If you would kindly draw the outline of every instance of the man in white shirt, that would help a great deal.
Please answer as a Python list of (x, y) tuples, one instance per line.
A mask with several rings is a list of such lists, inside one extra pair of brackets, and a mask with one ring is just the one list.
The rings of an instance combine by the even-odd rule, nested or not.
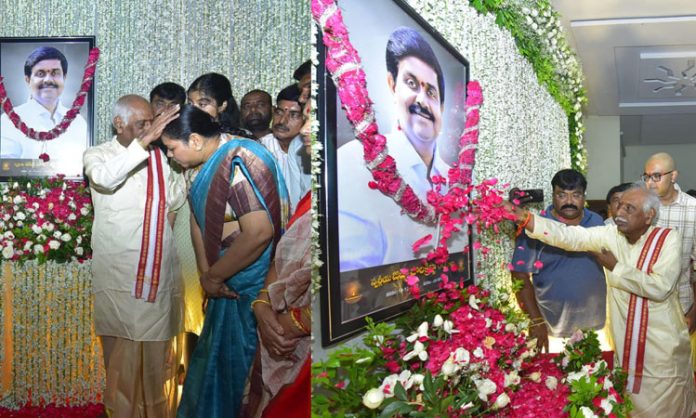
[(165, 110), (153, 120), (152, 110), (147, 100), (139, 96), (130, 95), (119, 98), (114, 109), (113, 124), (116, 134), (112, 140), (88, 149), (83, 156), (86, 175), (89, 179), (95, 213), (92, 234), (93, 259), (92, 263), (95, 331), (102, 341), (106, 374), (104, 403), (111, 417), (125, 418), (145, 416), (173, 418), (176, 404), (176, 384), (174, 379), (178, 364), (172, 344), (174, 337), (182, 331), (183, 299), (183, 285), (173, 239), (173, 212), (185, 203), (186, 193), (182, 176), (171, 170), (162, 151), (151, 143), (159, 138), (164, 127), (178, 115), (179, 105)]
[(298, 202), (311, 187), (311, 174), (309, 158), (304, 150), (303, 142), (299, 135), (304, 122), (302, 108), (299, 101), (300, 91), (295, 83), (283, 89), (278, 95), (273, 112), (272, 132), (258, 139), (274, 156), (278, 162), (289, 194), (292, 211), (296, 208)]
[[(442, 70), (433, 50), (424, 38), (414, 29), (402, 27), (392, 33), (387, 44), (387, 82), (392, 93), (397, 112), (398, 129), (386, 135), (388, 153), (394, 158), (398, 170), (404, 180), (422, 200), (426, 200), (426, 194), (433, 188), (432, 179), (435, 175), (447, 177), (450, 166), (442, 159), (437, 151), (436, 142), (441, 130), (444, 101), (444, 82)], [(415, 221), (405, 214), (394, 201), (377, 190), (370, 189), (367, 184), (374, 179), (365, 165), (362, 143), (353, 139), (337, 151), (340, 271), (348, 271), (395, 263), (424, 257), (434, 247), (438, 235), (435, 227)], [(464, 231), (452, 236), (449, 245), (450, 252), (461, 252), (468, 242)], [(430, 245), (423, 246), (417, 254), (412, 251), (412, 243), (429, 234), (433, 235)]]
[[(68, 71), (68, 62), (64, 55), (58, 50), (52, 47), (40, 47), (33, 51), (26, 60), (24, 65), (25, 81), (30, 93), (29, 101), (19, 106), (15, 107), (15, 111), (27, 125), (37, 131), (49, 131), (61, 122), (68, 110), (60, 101)], [(3, 114), (0, 120), (0, 158), (38, 159), (41, 154), (47, 154), (57, 172), (71, 176), (82, 175), (82, 166), (77, 156), (82, 154), (89, 144), (89, 139), (86, 122), (81, 115), (77, 115), (65, 132), (53, 140), (41, 141), (27, 137), (12, 123), (7, 115)]]

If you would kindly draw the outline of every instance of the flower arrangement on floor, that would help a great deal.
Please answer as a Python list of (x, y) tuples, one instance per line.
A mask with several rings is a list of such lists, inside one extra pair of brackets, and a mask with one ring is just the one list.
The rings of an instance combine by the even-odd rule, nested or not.
[(40, 264), (50, 260), (58, 262), (83, 261), (92, 257), (90, 244), (93, 215), (89, 189), (83, 181), (72, 181), (58, 176), (51, 178), (24, 179), (3, 183), (0, 187), (2, 198), (0, 205), (0, 247), (2, 259), (23, 262), (36, 259)]
[(535, 352), (536, 341), (527, 339), (523, 331), (529, 322), (507, 304), (491, 300), (489, 291), (473, 286), (462, 288), (445, 280), (441, 291), (427, 294), (395, 325), (369, 323), (363, 347), (345, 347), (332, 352), (327, 360), (313, 364), (313, 416), (446, 417), (492, 416), (501, 417), (538, 417), (542, 410), (547, 417), (626, 417), (631, 403), (624, 400), (622, 394), (625, 378), (621, 371), (611, 371), (601, 358), (595, 333), (579, 334), (559, 357)]

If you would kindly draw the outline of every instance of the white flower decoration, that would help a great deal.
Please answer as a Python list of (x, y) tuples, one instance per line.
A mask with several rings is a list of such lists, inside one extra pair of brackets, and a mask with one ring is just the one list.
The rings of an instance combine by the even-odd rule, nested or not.
[(375, 409), (379, 407), (382, 403), (384, 399), (384, 394), (382, 390), (378, 388), (374, 388), (369, 390), (363, 395), (362, 402), (367, 408), (371, 409)]

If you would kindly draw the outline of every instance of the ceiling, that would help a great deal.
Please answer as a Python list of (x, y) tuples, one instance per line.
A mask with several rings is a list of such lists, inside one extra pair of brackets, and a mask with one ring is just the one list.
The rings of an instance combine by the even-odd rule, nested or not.
[(696, 1), (690, 0), (550, 0), (561, 15), (568, 40), (577, 53), (582, 64), (589, 101), (587, 112), (591, 115), (610, 116), (619, 115), (622, 134), (622, 145), (696, 144)]

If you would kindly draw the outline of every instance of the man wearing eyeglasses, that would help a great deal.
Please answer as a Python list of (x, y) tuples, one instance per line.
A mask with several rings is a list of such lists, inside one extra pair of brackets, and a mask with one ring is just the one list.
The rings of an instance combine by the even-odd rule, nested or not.
[[(588, 253), (572, 253), (529, 237), (523, 230), (516, 240), (512, 263), (512, 277), (522, 282), (522, 288), (516, 295), (521, 308), (530, 318), (530, 336), (537, 339), (537, 347), (548, 352), (560, 352), (563, 348), (563, 342), (577, 330), (593, 329), (598, 331), (604, 349), (608, 349), (603, 331), (606, 306), (606, 285), (604, 272), (594, 256)], [(584, 208), (587, 182), (583, 175), (575, 170), (565, 169), (556, 173), (552, 180), (553, 194), (552, 204), (540, 216), (562, 222), (567, 225), (580, 225), (587, 228), (604, 225), (602, 217), (596, 213)]]
[[(696, 200), (681, 190), (676, 182), (678, 174), (674, 160), (668, 153), (658, 153), (653, 155), (646, 161), (641, 179), (646, 183), (647, 187), (655, 192), (659, 198), (661, 205), (657, 220), (657, 226), (669, 227), (677, 230), (681, 233), (682, 239), (681, 268), (677, 287), (681, 306), (684, 312), (689, 329), (689, 334), (693, 334), (696, 329), (696, 309), (694, 309), (694, 296), (696, 292), (696, 275), (693, 271), (696, 267), (696, 247), (695, 243), (696, 235)], [(694, 338), (692, 338), (692, 354), (695, 350)]]
[(291, 206), (294, 210), (298, 202), (311, 187), (311, 178), (309, 161), (303, 147), (303, 142), (299, 135), (304, 122), (304, 118), (299, 100), (301, 92), (295, 83), (283, 89), (277, 96), (276, 105), (273, 110), (272, 132), (258, 139), (274, 156), (278, 162), (285, 181), (289, 194)]

